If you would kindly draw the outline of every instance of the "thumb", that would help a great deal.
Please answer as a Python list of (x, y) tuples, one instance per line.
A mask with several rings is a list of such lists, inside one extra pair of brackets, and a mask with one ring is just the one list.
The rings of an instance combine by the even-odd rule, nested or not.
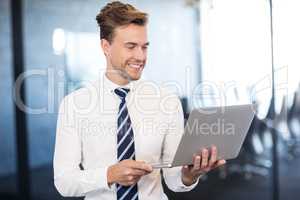
[(188, 165), (184, 165), (182, 168), (182, 170), (185, 174), (185, 172), (189, 172), (190, 170), (189, 171), (189, 166)]

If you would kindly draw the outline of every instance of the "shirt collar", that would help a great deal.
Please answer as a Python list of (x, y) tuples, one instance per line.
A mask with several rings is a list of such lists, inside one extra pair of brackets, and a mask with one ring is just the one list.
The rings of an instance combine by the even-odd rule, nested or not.
[(138, 81), (132, 81), (125, 85), (119, 85), (115, 83), (108, 78), (104, 72), (103, 77), (103, 79), (105, 87), (110, 91), (113, 92), (115, 92), (113, 91), (117, 88), (123, 87), (121, 88), (126, 88), (130, 89), (130, 93), (132, 93), (135, 89), (135, 85), (136, 85)]

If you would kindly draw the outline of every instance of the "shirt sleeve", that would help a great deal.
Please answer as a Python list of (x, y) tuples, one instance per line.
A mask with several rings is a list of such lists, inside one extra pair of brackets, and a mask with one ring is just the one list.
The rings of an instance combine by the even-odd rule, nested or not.
[[(184, 132), (184, 119), (183, 112), (180, 100), (176, 95), (168, 94), (165, 100), (166, 104), (164, 104), (164, 111), (168, 116), (168, 129), (164, 139), (164, 142), (162, 154), (162, 161), (171, 161), (174, 157), (178, 146), (182, 136)], [(182, 181), (182, 175), (181, 171), (182, 167), (164, 168), (163, 171), (163, 176), (165, 181), (168, 188), (175, 192), (184, 192), (189, 191), (195, 188), (199, 181), (199, 177), (195, 183), (189, 186), (184, 185)]]
[(68, 197), (73, 196), (84, 196), (88, 193), (97, 190), (111, 190), (114, 188), (110, 188), (107, 183), (107, 167), (102, 167), (91, 169), (85, 169), (81, 170), (79, 166), (82, 160), (82, 149), (80, 135), (76, 123), (76, 119), (74, 110), (68, 99), (71, 98), (67, 96), (62, 102), (60, 106), (58, 116), (56, 136), (54, 158), (53, 162), (54, 172), (54, 183), (56, 188), (62, 196)]

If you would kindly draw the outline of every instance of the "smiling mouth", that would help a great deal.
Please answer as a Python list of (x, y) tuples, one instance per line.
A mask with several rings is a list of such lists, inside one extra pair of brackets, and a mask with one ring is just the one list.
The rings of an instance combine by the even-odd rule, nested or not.
[(128, 64), (128, 66), (132, 68), (141, 70), (143, 67), (143, 65), (141, 64)]

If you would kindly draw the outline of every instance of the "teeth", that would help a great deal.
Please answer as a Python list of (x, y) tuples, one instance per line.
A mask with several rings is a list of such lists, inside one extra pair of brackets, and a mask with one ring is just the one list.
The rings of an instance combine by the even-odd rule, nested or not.
[(137, 68), (137, 69), (141, 67), (141, 65), (129, 64), (130, 67)]

